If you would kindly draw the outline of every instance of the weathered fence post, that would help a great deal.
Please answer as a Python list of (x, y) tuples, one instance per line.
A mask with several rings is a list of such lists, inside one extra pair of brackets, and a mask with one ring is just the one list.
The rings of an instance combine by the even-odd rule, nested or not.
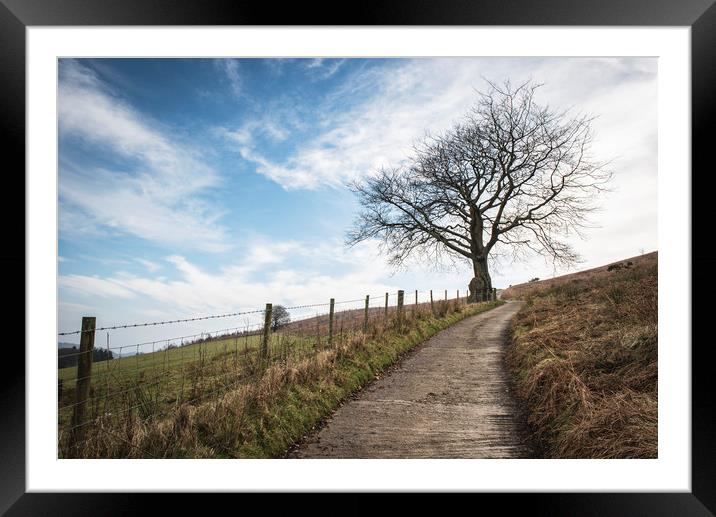
[(398, 327), (402, 327), (403, 322), (404, 318), (404, 293), (403, 289), (398, 291), (397, 310), (397, 317)]
[(433, 314), (435, 313), (434, 306), (433, 296), (433, 292), (434, 291), (430, 290), (430, 298), (431, 310)]
[(267, 302), (265, 310), (265, 318), (263, 332), (263, 336), (261, 348), (261, 360), (262, 364), (267, 361), (268, 357), (270, 334), (272, 315), (272, 304)]
[(86, 428), (84, 418), (91, 382), (91, 374), (96, 323), (96, 317), (83, 317), (80, 336), (80, 350), (78, 356), (76, 388), (76, 403), (73, 410), (72, 423), (70, 438), (69, 449), (73, 457), (80, 457), (80, 446), (83, 442)]
[(385, 295), (385, 299), (384, 318), (386, 322), (388, 318), (388, 307), (389, 299), (388, 301), (389, 295), (390, 294), (386, 292)]
[(456, 306), (459, 307), (460, 305), (460, 293), (459, 289), (457, 289), (456, 298)]
[(367, 333), (368, 328), (369, 308), (369, 303), (370, 295), (366, 295), (365, 301), (364, 318), (364, 323), (363, 327), (364, 333)]
[(329, 321), (328, 345), (330, 348), (333, 344), (334, 322), (334, 312), (335, 298), (330, 298)]
[(415, 302), (413, 314), (417, 314), (418, 306), (418, 290), (415, 290)]
[(496, 293), (497, 289), (493, 287), (492, 290), (492, 301), (496, 301), (497, 300)]
[(444, 292), (445, 301), (447, 302), (448, 298), (448, 292), (446, 288)]

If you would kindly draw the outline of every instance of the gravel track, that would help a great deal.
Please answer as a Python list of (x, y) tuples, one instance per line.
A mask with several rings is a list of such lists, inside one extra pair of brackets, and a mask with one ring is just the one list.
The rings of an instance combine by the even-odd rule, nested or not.
[(510, 378), (504, 364), (509, 322), (521, 307), (521, 302), (509, 302), (490, 311), (467, 318), (440, 332), (419, 346), (396, 366), (337, 409), (323, 427), (305, 439), (289, 456), (296, 458), (525, 458), (533, 455), (528, 442), (523, 414), (512, 393)]

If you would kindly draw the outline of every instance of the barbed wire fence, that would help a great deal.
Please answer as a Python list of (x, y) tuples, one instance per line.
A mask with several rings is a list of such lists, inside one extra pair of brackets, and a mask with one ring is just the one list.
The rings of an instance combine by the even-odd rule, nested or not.
[[(441, 317), (468, 304), (466, 293), (442, 291), (399, 291), (364, 298), (289, 306), (266, 304), (265, 308), (190, 318), (100, 327), (96, 327), (96, 317), (83, 317), (80, 330), (59, 332), (58, 336), (79, 335), (79, 351), (60, 354), (59, 359), (71, 365), (58, 368), (58, 456), (62, 458), (100, 457), (165, 457), (138, 445), (149, 424), (180, 417), (198, 403), (243, 387), (257, 387), (272, 367), (281, 367), (286, 371), (297, 372), (311, 360), (337, 360), (350, 349), (378, 336), (387, 330), (400, 330), (414, 320), (430, 316)], [(219, 329), (116, 345), (110, 343), (110, 333), (120, 330), (183, 324), (215, 319), (244, 319), (239, 323)], [(495, 301), (496, 289), (478, 293), (480, 301)], [(106, 348), (95, 347), (97, 332), (106, 332)], [(231, 454), (224, 444), (216, 442), (215, 448)]]

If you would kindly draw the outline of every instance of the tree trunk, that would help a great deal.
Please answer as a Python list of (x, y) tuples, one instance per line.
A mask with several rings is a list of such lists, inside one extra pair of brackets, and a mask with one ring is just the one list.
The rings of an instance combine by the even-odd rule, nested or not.
[(489, 295), (488, 293), (492, 288), (491, 279), (488, 268), (487, 259), (486, 258), (473, 258), (473, 264), (474, 276), (469, 285), (469, 296), (468, 301), (472, 303), (481, 301), (485, 301), (489, 299)]

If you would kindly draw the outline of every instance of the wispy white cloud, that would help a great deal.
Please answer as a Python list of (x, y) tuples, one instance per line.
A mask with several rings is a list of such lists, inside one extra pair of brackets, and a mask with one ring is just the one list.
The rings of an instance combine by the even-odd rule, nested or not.
[[(151, 302), (154, 308), (175, 315), (199, 315), (236, 309), (260, 307), (267, 301), (288, 304), (301, 304), (334, 298), (359, 297), (369, 293), (377, 294), (389, 290), (395, 290), (396, 286), (383, 280), (384, 266), (373, 243), (368, 243), (351, 250), (341, 250), (340, 244), (331, 242), (316, 246), (294, 241), (260, 241), (248, 247), (248, 252), (238, 260), (214, 272), (210, 272), (180, 255), (173, 255), (166, 258), (178, 278), (170, 279), (118, 272), (103, 277), (80, 275), (64, 275), (60, 277), (60, 287), (89, 299), (107, 298), (138, 299)], [(302, 259), (307, 263), (303, 266), (299, 265)]]
[[(255, 164), (257, 172), (269, 178), (287, 189), (308, 188), (317, 188), (321, 183), (321, 178), (318, 178), (312, 173), (316, 172), (308, 168), (297, 168), (290, 166), (286, 167), (268, 159), (257, 151), (250, 145), (243, 145), (238, 149), (242, 158)], [(327, 184), (329, 181), (324, 180), (322, 184)], [(330, 183), (336, 185), (335, 181)]]
[(219, 69), (223, 72), (229, 83), (231, 90), (235, 96), (241, 96), (244, 92), (244, 84), (243, 79), (240, 73), (240, 65), (238, 60), (226, 58), (216, 59), (214, 62)]
[[(655, 65), (640, 64), (641, 68), (617, 60), (585, 59), (555, 60), (464, 59), (416, 59), (400, 65), (362, 70), (351, 76), (328, 99), (318, 134), (300, 146), (285, 160), (278, 162), (263, 154), (247, 140), (239, 141), (241, 155), (256, 165), (256, 170), (287, 189), (314, 189), (324, 186), (339, 186), (351, 179), (369, 174), (382, 166), (397, 165), (409, 155), (412, 145), (428, 132), (438, 133), (462, 117), (476, 100), (476, 90), (486, 87), (483, 77), (498, 81), (509, 77), (516, 83), (530, 78), (546, 83), (539, 95), (542, 100), (558, 107), (573, 107), (600, 115), (595, 127), (606, 144), (595, 149), (605, 156), (623, 152), (632, 157), (636, 145), (645, 154), (655, 154), (648, 139), (655, 136), (653, 97), (655, 93)], [(323, 60), (313, 60), (305, 66), (315, 68), (324, 67)], [(342, 108), (356, 97), (365, 99), (347, 110)]]
[[(329, 101), (322, 123), (324, 127), (318, 134), (295, 151), (285, 162), (277, 163), (260, 154), (257, 150), (244, 145), (240, 150), (245, 159), (252, 161), (257, 165), (257, 171), (282, 185), (286, 189), (306, 188), (313, 189), (323, 186), (340, 186), (350, 179), (367, 174), (382, 166), (394, 164), (405, 158), (412, 143), (428, 129), (441, 130), (468, 108), (474, 97), (471, 83), (475, 75), (447, 60), (417, 60), (385, 70), (369, 70), (350, 77), (343, 88)], [(365, 97), (366, 92), (370, 93), (368, 99), (347, 110), (341, 109), (347, 99)]]
[(306, 68), (311, 69), (315, 68), (319, 68), (322, 66), (324, 59), (322, 58), (314, 58), (309, 60), (306, 64)]
[(344, 64), (345, 60), (332, 60), (330, 64), (323, 66), (324, 70), (323, 77), (325, 79), (330, 77), (334, 75), (341, 67)]
[(135, 258), (135, 260), (146, 268), (149, 272), (153, 273), (158, 271), (163, 268), (162, 267), (161, 265), (155, 262), (146, 259), (140, 258)]
[(262, 62), (276, 78), (282, 75), (284, 71), (284, 66), (292, 60), (284, 58), (273, 58), (269, 59), (262, 60)]
[(109, 278), (102, 278), (95, 276), (91, 276), (72, 274), (70, 275), (61, 275), (58, 280), (59, 287), (68, 289), (86, 295), (94, 297), (106, 297), (127, 299), (135, 297), (136, 293), (122, 284), (121, 280)]
[(314, 58), (308, 60), (305, 65), (305, 68), (316, 75), (319, 79), (327, 79), (331, 77), (341, 68), (345, 61), (345, 59), (336, 59)]
[(306, 247), (296, 241), (281, 241), (273, 242), (264, 239), (251, 245), (247, 254), (244, 259), (245, 268), (251, 270), (260, 268), (270, 264), (277, 264), (286, 261), (294, 254), (305, 255), (311, 248)]
[(87, 313), (89, 313), (93, 309), (91, 306), (83, 304), (62, 301), (58, 304), (61, 310), (81, 311)]
[(251, 119), (244, 122), (236, 129), (232, 129), (224, 127), (216, 128), (218, 135), (243, 146), (250, 146), (254, 145), (258, 137), (264, 137), (274, 142), (281, 142), (287, 139), (290, 134), (290, 130), (278, 121), (267, 116), (266, 117)]
[(227, 248), (225, 230), (217, 223), (221, 213), (201, 199), (202, 192), (221, 183), (219, 177), (213, 169), (202, 162), (200, 154), (189, 145), (171, 136), (168, 131), (145, 117), (112, 91), (88, 68), (75, 61), (69, 61), (62, 64), (59, 88), (59, 125), (61, 138), (76, 137), (97, 152), (108, 153), (128, 163), (125, 167), (112, 169), (77, 165), (67, 158), (60, 161), (60, 228), (62, 236), (71, 237), (76, 234), (97, 233), (108, 230), (131, 234), (154, 242), (210, 251), (221, 251)]

